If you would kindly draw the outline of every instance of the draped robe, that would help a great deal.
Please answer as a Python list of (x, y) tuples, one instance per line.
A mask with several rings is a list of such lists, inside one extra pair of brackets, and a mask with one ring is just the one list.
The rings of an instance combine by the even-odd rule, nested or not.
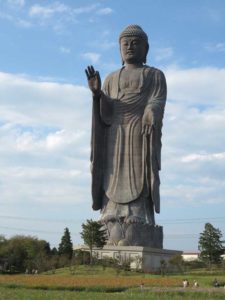
[[(154, 207), (155, 212), (160, 213), (160, 201), (159, 188), (160, 182), (159, 175), (159, 171), (161, 167), (161, 130), (167, 91), (165, 78), (163, 73), (159, 70), (152, 67), (145, 66), (139, 70), (140, 74), (138, 82), (130, 82), (121, 84), (121, 75), (123, 68), (109, 75), (106, 79), (103, 86), (103, 90), (100, 97), (94, 97), (93, 102), (92, 129), (91, 154), (92, 172), (92, 188), (93, 210), (104, 209), (104, 197), (119, 205), (129, 205), (143, 195), (148, 198), (150, 206)], [(150, 129), (149, 135), (142, 134), (143, 116), (147, 111), (151, 111), (153, 115), (149, 125)]]

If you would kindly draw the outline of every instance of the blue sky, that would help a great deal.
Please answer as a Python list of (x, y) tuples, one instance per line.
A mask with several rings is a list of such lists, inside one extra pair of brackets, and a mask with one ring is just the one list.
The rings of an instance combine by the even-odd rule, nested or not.
[(156, 216), (156, 222), (164, 227), (164, 248), (188, 251), (197, 251), (199, 233), (203, 231), (205, 222), (210, 222), (225, 235), (225, 130), (225, 58), (225, 2), (221, 0), (187, 1), (163, 0), (115, 1), (110, 0), (90, 1), (66, 1), (0, 0), (0, 36), (1, 44), (0, 69), (0, 233), (8, 237), (17, 234), (34, 235), (50, 241), (51, 246), (58, 246), (65, 226), (69, 227), (74, 244), (81, 243), (80, 234), (82, 222), (89, 218), (99, 219), (99, 213), (91, 210), (89, 158), (90, 151), (91, 95), (87, 86), (84, 70), (87, 65), (92, 64), (98, 69), (103, 80), (108, 73), (120, 68), (121, 64), (118, 42), (118, 37), (123, 28), (130, 24), (139, 24), (149, 36), (150, 46), (147, 63), (161, 69), (166, 75), (168, 87), (168, 97), (164, 119), (161, 182), (161, 214)]

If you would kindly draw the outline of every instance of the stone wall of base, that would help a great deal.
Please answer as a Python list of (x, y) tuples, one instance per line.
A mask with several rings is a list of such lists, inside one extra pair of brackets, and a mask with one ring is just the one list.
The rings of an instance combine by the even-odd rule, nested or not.
[(93, 253), (100, 259), (108, 257), (110, 258), (119, 259), (123, 261), (131, 261), (131, 268), (136, 269), (141, 269), (145, 272), (152, 272), (160, 270), (161, 266), (161, 261), (163, 260), (167, 263), (173, 255), (181, 255), (183, 251), (173, 250), (161, 249), (145, 247), (133, 246), (104, 246), (104, 249), (93, 249)]

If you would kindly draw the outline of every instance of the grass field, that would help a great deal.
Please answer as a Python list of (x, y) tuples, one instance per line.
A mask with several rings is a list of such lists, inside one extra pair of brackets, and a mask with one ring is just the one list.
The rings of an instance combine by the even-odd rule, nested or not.
[[(90, 299), (98, 300), (117, 299), (135, 299), (139, 300), (144, 299), (171, 299), (175, 300), (182, 299), (202, 300), (209, 299), (225, 299), (225, 290), (223, 287), (213, 288), (212, 283), (215, 278), (221, 283), (225, 283), (225, 273), (221, 271), (217, 272), (198, 272), (188, 274), (164, 276), (147, 274), (132, 272), (122, 272), (119, 274), (112, 268), (103, 268), (99, 266), (87, 267), (82, 266), (72, 271), (68, 268), (56, 270), (55, 274), (48, 273), (37, 275), (0, 275), (0, 300), (29, 300), (38, 299), (45, 300)], [(182, 288), (182, 282), (183, 278), (187, 278), (190, 283), (190, 287), (186, 288)], [(199, 288), (192, 287), (194, 280), (198, 280)], [(140, 287), (142, 282), (143, 288)]]
[(156, 299), (165, 300), (178, 300), (182, 299), (197, 300), (203, 300), (207, 299), (212, 300), (225, 300), (225, 292), (222, 288), (220, 289), (210, 288), (212, 289), (203, 289), (195, 290), (191, 288), (187, 289), (177, 288), (147, 288), (143, 290), (137, 289), (129, 289), (123, 292), (117, 293), (84, 292), (65, 291), (43, 290), (38, 290), (19, 288), (14, 289), (10, 288), (6, 288), (0, 287), (0, 299), (3, 300), (70, 300), (74, 299), (79, 300), (88, 300), (86, 299), (95, 300), (118, 300), (131, 300), (129, 299), (138, 300), (146, 299), (153, 300), (158, 300)]

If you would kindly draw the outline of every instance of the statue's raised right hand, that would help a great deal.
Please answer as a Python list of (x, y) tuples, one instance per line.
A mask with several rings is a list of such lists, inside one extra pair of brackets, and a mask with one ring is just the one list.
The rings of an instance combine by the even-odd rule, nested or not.
[(94, 96), (100, 96), (101, 92), (101, 79), (98, 71), (95, 71), (94, 67), (92, 66), (88, 66), (86, 70), (85, 68), (85, 72), (87, 77), (89, 87), (92, 92)]

